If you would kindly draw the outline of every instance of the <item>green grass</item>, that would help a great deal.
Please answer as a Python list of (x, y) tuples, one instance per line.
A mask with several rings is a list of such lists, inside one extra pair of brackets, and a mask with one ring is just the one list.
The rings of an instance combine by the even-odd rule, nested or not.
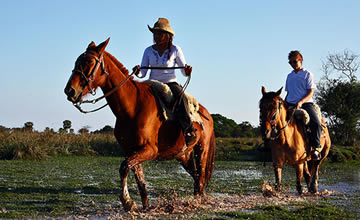
[[(81, 215), (92, 214), (104, 211), (109, 208), (117, 210), (121, 209), (119, 198), (119, 178), (118, 169), (123, 158), (119, 157), (83, 157), (74, 156), (50, 158), (42, 161), (16, 160), (0, 160), (0, 218), (32, 218)], [(217, 193), (222, 194), (260, 194), (261, 186), (264, 180), (273, 179), (272, 166), (263, 167), (262, 163), (246, 162), (216, 161), (215, 170), (211, 182), (207, 188), (209, 194)], [(145, 178), (148, 184), (150, 203), (160, 198), (171, 199), (175, 196), (180, 197), (187, 197), (193, 194), (193, 180), (175, 160), (162, 162), (150, 161), (144, 163)], [(199, 213), (199, 218), (205, 217), (234, 218), (264, 219), (273, 216), (280, 218), (298, 219), (305, 218), (313, 218), (317, 215), (335, 219), (351, 217), (351, 214), (345, 214), (341, 208), (346, 208), (350, 205), (342, 206), (335, 206), (328, 198), (317, 204), (298, 204), (287, 207), (255, 207), (254, 210), (223, 213), (215, 213), (210, 210)], [(295, 190), (295, 174), (293, 168), (285, 167), (284, 172), (283, 183), (285, 190)], [(133, 175), (130, 174), (128, 182), (129, 191), (132, 198), (140, 205), (141, 201)], [(330, 167), (331, 179), (344, 177), (337, 177), (342, 173), (343, 167)], [(356, 200), (360, 195), (354, 195), (352, 204), (357, 205)], [(319, 184), (329, 184), (324, 181)], [(335, 199), (343, 201), (341, 197)], [(336, 184), (336, 179), (331, 181)], [(356, 211), (357, 207), (352, 207)]]
[(323, 202), (315, 206), (312, 204), (297, 204), (297, 207), (290, 209), (278, 206), (270, 206), (260, 207), (251, 214), (240, 212), (220, 213), (218, 216), (219, 219), (225, 219), (232, 218), (241, 219), (272, 220), (277, 220), (281, 219), (288, 220), (313, 219), (321, 219), (325, 220), (332, 219), (355, 219), (354, 216), (339, 209), (333, 206)]

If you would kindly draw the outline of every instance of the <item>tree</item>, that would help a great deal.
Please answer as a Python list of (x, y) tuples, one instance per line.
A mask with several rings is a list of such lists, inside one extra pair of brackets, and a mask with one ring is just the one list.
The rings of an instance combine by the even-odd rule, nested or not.
[(334, 72), (338, 73), (339, 74), (337, 80), (338, 81), (343, 81), (354, 82), (358, 79), (355, 75), (360, 66), (360, 64), (358, 61), (359, 57), (360, 56), (348, 50), (344, 50), (342, 53), (330, 54), (327, 57), (325, 62), (323, 62), (322, 69), (324, 73), (323, 77), (326, 81), (330, 82), (332, 81), (330, 75)]
[(214, 126), (215, 136), (218, 137), (232, 137), (232, 133), (237, 127), (238, 126), (234, 120), (230, 119), (227, 118), (219, 114), (214, 114), (210, 115), (213, 117), (214, 122)]
[(109, 125), (107, 125), (102, 128), (102, 129), (94, 131), (93, 133), (97, 134), (98, 133), (113, 134), (114, 132), (114, 128), (113, 128)]
[(3, 126), (1, 124), (0, 126), (0, 133), (9, 133), (11, 129)]
[(71, 129), (72, 124), (70, 120), (64, 120), (63, 123), (63, 129), (68, 132), (69, 130), (70, 129)]
[[(328, 122), (330, 131), (332, 135), (333, 142), (348, 145), (353, 145), (356, 139), (359, 135), (360, 107), (360, 84), (357, 80), (356, 73), (359, 68), (360, 64), (358, 60), (359, 56), (345, 50), (344, 52), (336, 54), (330, 54), (327, 58), (326, 62), (323, 62), (323, 70), (324, 74), (317, 86), (318, 89), (315, 95), (315, 99), (321, 108)], [(335, 79), (329, 76), (335, 72), (337, 75)]]
[(86, 134), (89, 133), (90, 126), (86, 126), (82, 127), (82, 128), (78, 130), (78, 133), (82, 134)]
[(28, 132), (32, 132), (33, 131), (33, 127), (34, 123), (32, 122), (27, 122), (25, 123), (24, 124), (24, 128), (23, 126), (24, 131)]

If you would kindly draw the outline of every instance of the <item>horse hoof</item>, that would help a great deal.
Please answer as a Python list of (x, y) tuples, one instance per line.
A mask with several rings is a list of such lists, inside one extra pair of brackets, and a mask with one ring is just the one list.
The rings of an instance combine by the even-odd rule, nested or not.
[(305, 192), (304, 191), (302, 186), (298, 187), (297, 186), (297, 190), (299, 194), (300, 195), (301, 195)]
[(129, 211), (138, 212), (138, 210), (135, 202), (133, 201), (129, 201), (125, 203), (124, 202), (123, 206), (126, 211)]
[(277, 192), (281, 192), (282, 188), (281, 185), (275, 185), (275, 189)]
[(316, 184), (311, 184), (310, 189), (309, 191), (314, 194), (318, 192), (318, 185)]

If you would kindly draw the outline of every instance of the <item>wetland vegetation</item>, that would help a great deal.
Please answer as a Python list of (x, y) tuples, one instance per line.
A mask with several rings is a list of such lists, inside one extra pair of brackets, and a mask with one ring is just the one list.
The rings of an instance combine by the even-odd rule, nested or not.
[[(102, 217), (111, 216), (117, 218), (186, 218), (205, 219), (210, 218), (229, 219), (233, 218), (258, 219), (283, 219), (324, 218), (344, 219), (359, 218), (360, 192), (360, 178), (359, 147), (333, 146), (326, 163), (321, 167), (319, 190), (324, 192), (314, 196), (298, 196), (295, 191), (295, 181), (294, 168), (285, 166), (283, 180), (284, 190), (279, 197), (268, 198), (262, 195), (263, 182), (274, 183), (274, 177), (270, 155), (259, 151), (263, 146), (262, 138), (217, 138), (216, 162), (213, 176), (207, 190), (207, 198), (192, 198), (193, 188), (193, 180), (176, 161), (150, 161), (143, 163), (150, 199), (151, 211), (136, 213), (124, 213), (119, 200), (119, 178), (118, 169), (123, 158), (120, 148), (112, 134), (76, 134), (49, 132), (1, 132), (0, 137), (0, 195), (0, 218), (57, 217)], [(140, 206), (140, 198), (133, 175), (130, 175), (129, 190), (132, 196)]]
[[(146, 175), (152, 211), (137, 213), (124, 213), (119, 200), (119, 178), (118, 171), (119, 165), (123, 158), (115, 157), (68, 156), (51, 158), (39, 161), (29, 160), (0, 160), (0, 218), (7, 218), (73, 216), (87, 217), (96, 216), (112, 216), (125, 217), (129, 214), (139, 218), (156, 217), (166, 218), (170, 216), (181, 218), (237, 218), (263, 219), (273, 217), (297, 219), (318, 217), (325, 218), (345, 219), (360, 217), (358, 208), (360, 199), (360, 164), (354, 163), (345, 165), (327, 163), (323, 166), (320, 178), (320, 191), (326, 190), (333, 193), (325, 195), (320, 194), (316, 196), (298, 196), (295, 191), (294, 170), (290, 167), (285, 167), (283, 180), (284, 190), (281, 197), (267, 198), (262, 195), (261, 188), (264, 181), (272, 182), (274, 178), (271, 163), (264, 167), (262, 162), (240, 161), (217, 161), (211, 182), (207, 189), (209, 197), (195, 206), (192, 200), (193, 181), (190, 177), (176, 161), (149, 161), (144, 163), (144, 170)], [(133, 175), (130, 175), (129, 190), (136, 202), (140, 204), (140, 198)]]

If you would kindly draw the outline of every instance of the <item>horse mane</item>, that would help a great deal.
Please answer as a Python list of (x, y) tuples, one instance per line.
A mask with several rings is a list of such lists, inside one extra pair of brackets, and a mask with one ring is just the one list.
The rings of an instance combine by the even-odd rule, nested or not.
[(110, 52), (105, 51), (105, 53), (110, 59), (110, 60), (114, 62), (116, 66), (120, 69), (120, 71), (126, 75), (129, 75), (129, 71), (125, 68), (123, 64), (117, 60), (114, 56), (109, 53)]

